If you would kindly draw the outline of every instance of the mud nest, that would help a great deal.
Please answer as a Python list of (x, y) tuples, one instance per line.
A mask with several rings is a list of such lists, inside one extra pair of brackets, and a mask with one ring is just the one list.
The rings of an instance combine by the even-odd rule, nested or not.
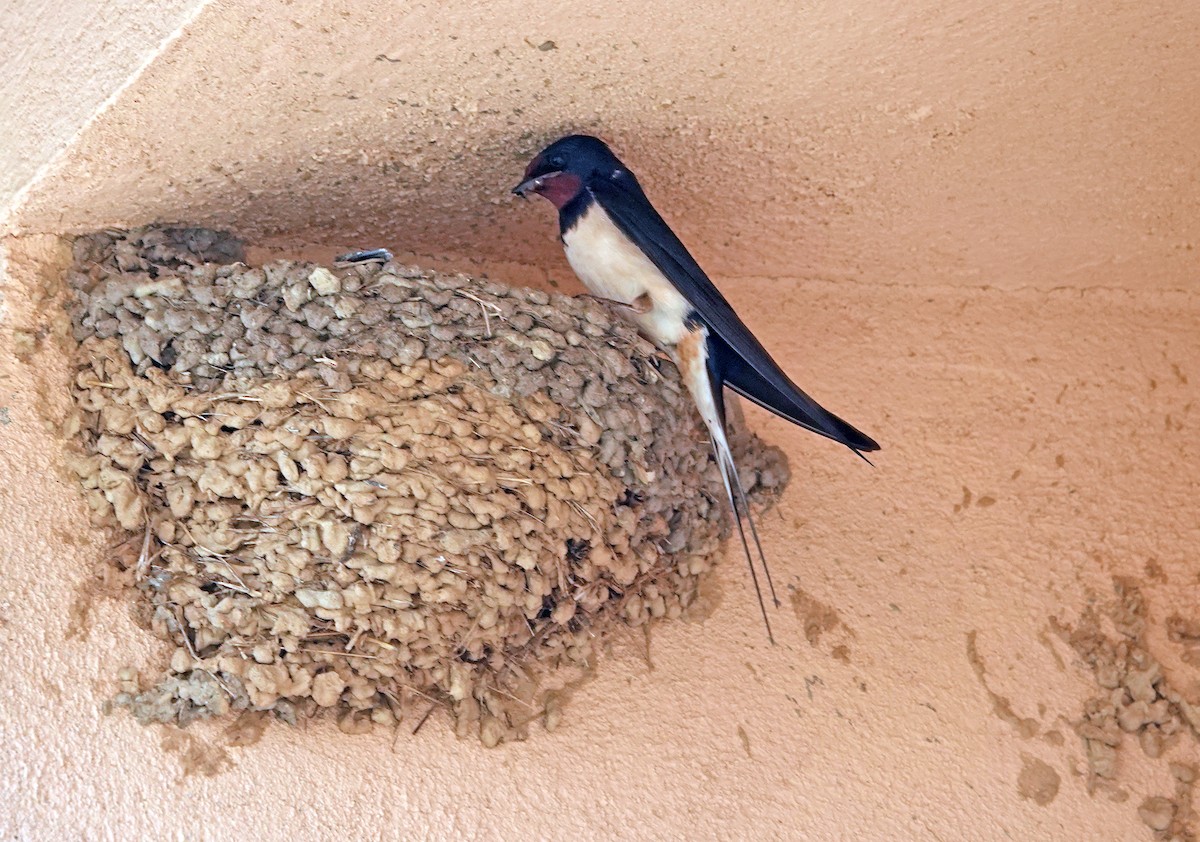
[[(447, 709), (460, 735), (475, 734), (487, 744), (525, 735), (530, 721), (557, 724), (563, 689), (585, 674), (607, 631), (679, 615), (696, 598), (700, 578), (712, 567), (728, 518), (706, 436), (675, 368), (616, 314), (600, 303), (389, 263), (333, 269), (297, 261), (248, 267), (239, 241), (204, 229), (155, 227), (79, 237), (69, 278), (75, 339), (74, 412), (67, 429), (80, 447), (74, 465), (96, 522), (126, 530), (130, 551), (112, 561), (132, 591), (140, 620), (176, 647), (168, 670), (152, 687), (128, 686), (116, 699), (144, 721), (188, 721), (229, 712), (272, 711), (288, 721), (326, 711), (351, 733)], [(733, 440), (750, 494), (762, 505), (778, 493), (788, 474), (783, 454), (739, 430)]]

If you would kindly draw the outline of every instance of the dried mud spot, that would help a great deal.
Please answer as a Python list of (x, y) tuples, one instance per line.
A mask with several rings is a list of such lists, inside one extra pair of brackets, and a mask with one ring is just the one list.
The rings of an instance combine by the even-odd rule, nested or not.
[[(219, 233), (189, 228), (149, 228), (79, 238), (69, 279), (74, 339), (73, 411), (64, 428), (78, 447), (72, 464), (96, 523), (125, 529), (129, 551), (109, 563), (148, 629), (175, 644), (169, 671), (146, 688), (124, 688), (115, 701), (146, 723), (268, 711), (286, 721), (325, 714), (350, 734), (445, 709), (460, 735), (474, 734), (487, 745), (524, 736), (531, 721), (558, 722), (566, 689), (586, 675), (608, 632), (677, 616), (693, 603), (728, 525), (720, 480), (702, 428), (677, 373), (631, 326), (598, 303), (392, 264), (331, 269), (297, 261), (244, 266), (240, 244)], [(750, 496), (759, 505), (771, 503), (789, 476), (784, 456), (737, 427), (731, 438)]]
[(1013, 707), (1010, 699), (992, 690), (988, 683), (986, 665), (978, 650), (977, 631), (972, 629), (966, 636), (966, 655), (982, 687), (988, 695), (993, 707), (993, 713), (1000, 719), (1013, 727), (1023, 739), (1030, 739), (1038, 734), (1039, 724), (1035, 718), (1018, 716)]
[(232, 747), (245, 747), (253, 745), (260, 741), (271, 719), (271, 715), (264, 711), (247, 711), (238, 717), (225, 729), (224, 734), (227, 744)]
[(1171, 763), (1170, 770), (1175, 782), (1173, 797), (1151, 796), (1142, 801), (1138, 809), (1139, 818), (1154, 832), (1155, 838), (1167, 842), (1193, 842), (1196, 838), (1196, 814), (1194, 804), (1194, 793), (1197, 771), (1195, 766), (1182, 763)]
[(1176, 612), (1168, 617), (1166, 624), (1169, 639), (1173, 642), (1188, 645), (1200, 642), (1200, 619), (1192, 618), (1186, 618)]
[[(1118, 772), (1119, 752), (1127, 736), (1135, 739), (1148, 758), (1161, 759), (1182, 737), (1194, 742), (1200, 730), (1200, 695), (1195, 684), (1185, 693), (1173, 685), (1164, 674), (1161, 663), (1147, 648), (1148, 605), (1139, 584), (1131, 578), (1113, 577), (1114, 599), (1102, 613), (1089, 606), (1073, 628), (1054, 622), (1057, 631), (1091, 670), (1102, 692), (1085, 703), (1082, 717), (1075, 728), (1083, 742), (1089, 770), (1089, 791), (1112, 786)], [(1187, 764), (1171, 763), (1171, 770), (1178, 782), (1175, 800), (1159, 796), (1144, 800), (1138, 812), (1160, 840), (1194, 840), (1197, 832), (1190, 794), (1195, 770)], [(1173, 617), (1167, 624), (1172, 639), (1189, 637), (1192, 626)]]
[(847, 665), (850, 661), (850, 648), (845, 641), (856, 638), (855, 632), (843, 623), (836, 609), (818, 600), (798, 586), (792, 586), (790, 600), (795, 615), (801, 624), (805, 638), (812, 647), (817, 648), (826, 634), (835, 633), (841, 640), (832, 647), (830, 654), (836, 659)]
[(752, 752), (750, 739), (746, 730), (740, 723), (737, 728), (737, 735), (744, 751), (748, 759), (754, 760)]
[(1177, 613), (1168, 617), (1166, 624), (1168, 639), (1184, 648), (1178, 656), (1183, 663), (1192, 667), (1200, 668), (1200, 620), (1193, 617), (1185, 617)]
[(1023, 798), (1032, 800), (1040, 806), (1046, 806), (1052, 802), (1057, 795), (1061, 782), (1059, 774), (1047, 763), (1026, 753), (1021, 753), (1022, 768), (1018, 776), (1018, 794)]
[[(75, 588), (75, 593), (68, 610), (67, 626), (63, 636), (69, 640), (77, 639), (86, 640), (88, 636), (92, 611), (98, 601), (109, 599), (123, 600), (134, 583), (133, 571), (142, 552), (147, 532), (140, 537), (131, 536), (113, 548), (107, 558), (93, 565), (90, 575)], [(134, 621), (141, 627), (148, 628), (148, 616), (143, 607), (133, 603), (130, 607)]]
[(233, 767), (233, 762), (223, 747), (210, 745), (192, 734), (171, 728), (164, 728), (161, 733), (161, 744), (164, 751), (176, 755), (180, 763), (182, 772), (185, 777), (199, 775), (205, 777), (214, 777)]

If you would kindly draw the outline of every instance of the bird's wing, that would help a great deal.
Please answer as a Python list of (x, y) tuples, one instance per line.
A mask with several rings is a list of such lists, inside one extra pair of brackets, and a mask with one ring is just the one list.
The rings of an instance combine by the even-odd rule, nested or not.
[(856, 451), (868, 452), (880, 449), (875, 441), (823, 408), (792, 382), (761, 345), (648, 200), (634, 176), (626, 170), (621, 170), (613, 178), (591, 178), (587, 187), (620, 229), (655, 265), (694, 307), (696, 315), (710, 330), (721, 374), (726, 384), (742, 395), (784, 418), (845, 445)]

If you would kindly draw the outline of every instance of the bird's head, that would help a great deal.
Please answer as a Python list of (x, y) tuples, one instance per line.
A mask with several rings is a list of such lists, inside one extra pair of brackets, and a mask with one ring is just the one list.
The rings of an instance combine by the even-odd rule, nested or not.
[(610, 177), (623, 166), (606, 144), (597, 138), (586, 135), (570, 135), (556, 141), (547, 147), (532, 160), (526, 169), (523, 180), (512, 192), (523, 197), (531, 193), (542, 195), (560, 209), (578, 195), (590, 179), (597, 177)]

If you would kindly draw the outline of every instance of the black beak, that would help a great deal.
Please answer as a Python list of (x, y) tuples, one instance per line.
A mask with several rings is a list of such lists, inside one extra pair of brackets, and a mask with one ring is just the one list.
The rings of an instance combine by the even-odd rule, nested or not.
[(559, 174), (559, 172), (555, 171), (527, 179), (512, 189), (512, 193), (526, 199), (529, 192), (536, 192), (543, 185), (546, 180)]

